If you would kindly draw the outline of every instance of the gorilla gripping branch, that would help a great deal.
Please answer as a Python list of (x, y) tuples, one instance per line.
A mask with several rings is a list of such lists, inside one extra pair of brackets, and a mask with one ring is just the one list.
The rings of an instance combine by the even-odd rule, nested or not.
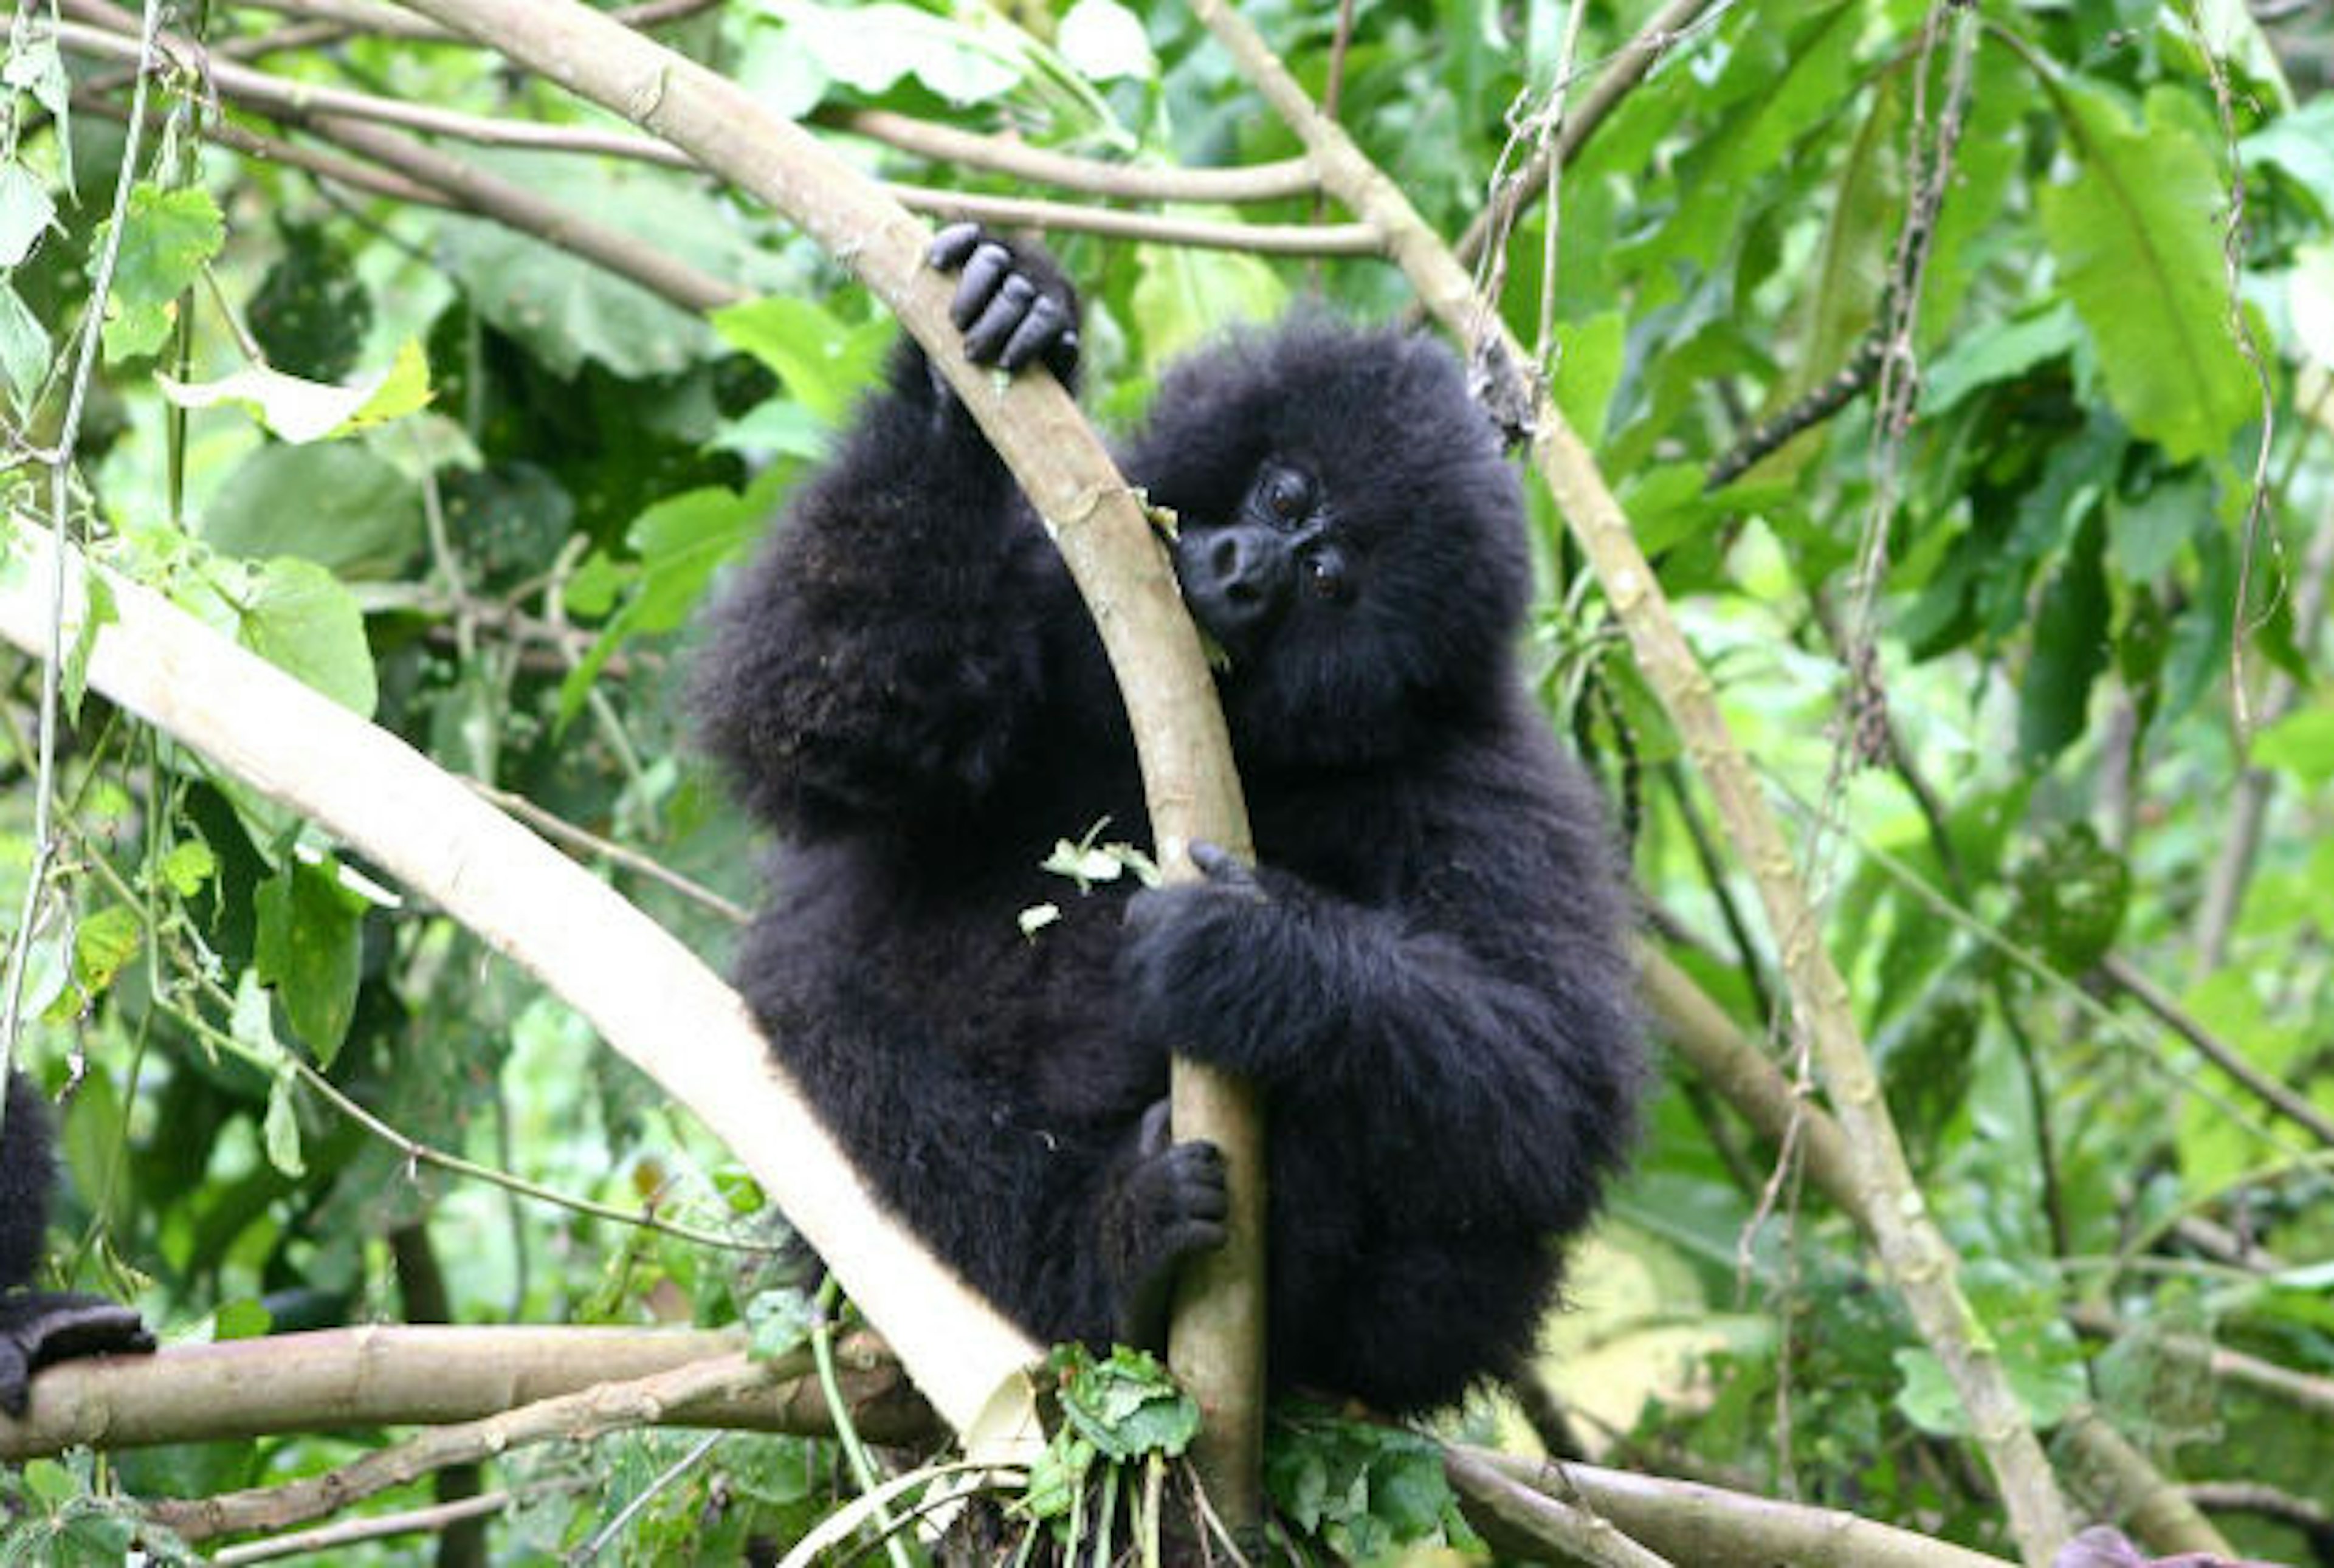
[[(1203, 841), (1246, 850), (1249, 838), (1227, 735), (1198, 640), (1146, 518), (1091, 429), (1057, 385), (1037, 376), (1003, 385), (961, 353), (947, 314), (953, 285), (922, 264), (931, 236), (910, 214), (794, 123), (775, 117), (739, 86), (572, 0), (409, 0), (409, 7), (490, 47), (686, 150), (699, 163), (784, 213), (871, 288), (921, 345), (999, 453), (1050, 532), (1096, 623), (1133, 727), (1154, 842), (1172, 880), (1192, 877), (1187, 846)], [(1179, 1060), (1173, 1079), (1175, 1135), (1216, 1143), (1225, 1158), (1232, 1201), (1228, 1245), (1194, 1265), (1177, 1303), (1176, 1371), (1203, 1409), (1206, 1425), (1193, 1455), (1216, 1509), (1238, 1531), (1261, 1515), (1263, 1263), (1262, 1115), (1250, 1091), (1232, 1076)], [(957, 1347), (902, 1342), (895, 1322), (841, 1268), (843, 1280), (894, 1342), (913, 1377), (925, 1387)], [(960, 1431), (969, 1412), (933, 1396)]]

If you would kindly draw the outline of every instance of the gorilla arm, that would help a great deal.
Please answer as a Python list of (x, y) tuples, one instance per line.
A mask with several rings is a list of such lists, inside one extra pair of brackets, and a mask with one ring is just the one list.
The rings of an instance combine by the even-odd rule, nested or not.
[[(720, 606), (695, 696), (707, 741), (755, 813), (790, 834), (871, 821), (907, 822), (976, 808), (1011, 761), (1046, 678), (1038, 606), (1070, 586), (1006, 470), (964, 407), (943, 384), (911, 338), (894, 350), (886, 380), (763, 553)], [(956, 305), (969, 356), (1009, 370), (1040, 359), (1066, 379), (1075, 370), (1075, 294), (1042, 254), (1012, 252), (962, 225), (943, 232), (931, 253), (935, 265), (961, 274)]]
[(1463, 1227), (1489, 1219), (1551, 1233), (1568, 1233), (1590, 1217), (1605, 1175), (1623, 1162), (1640, 1069), (1626, 953), (1605, 934), (1619, 928), (1604, 907), (1585, 917), (1562, 906), (1567, 886), (1602, 901), (1610, 879), (1593, 874), (1567, 879), (1563, 851), (1601, 853), (1586, 832), (1556, 837), (1552, 855), (1518, 854), (1515, 840), (1481, 832), (1478, 842), (1447, 844), (1432, 888), (1394, 908), (1357, 904), (1269, 869), (1251, 872), (1210, 846), (1197, 853), (1207, 880), (1145, 893), (1135, 901), (1121, 973), (1138, 1035), (1181, 1041), (1189, 1053), (1259, 1079), (1291, 1110), (1278, 1136), (1322, 1145), (1305, 1157), (1358, 1161), (1391, 1219), (1404, 1229)]
[(54, 1361), (88, 1355), (151, 1352), (155, 1342), (134, 1311), (93, 1294), (34, 1292), (27, 1288), (39, 1255), (48, 1212), (49, 1190), (54, 1175), (47, 1111), (31, 1081), (18, 1072), (7, 1079), (5, 1126), (0, 1128), (0, 1411), (20, 1418), (27, 1409), (30, 1375)]

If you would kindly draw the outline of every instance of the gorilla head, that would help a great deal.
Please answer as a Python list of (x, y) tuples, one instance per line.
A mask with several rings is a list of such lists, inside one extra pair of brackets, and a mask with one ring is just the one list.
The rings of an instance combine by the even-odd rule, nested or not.
[(1176, 570), (1193, 615), (1230, 659), (1220, 686), (1244, 765), (1346, 765), (1402, 754), (1443, 720), (1472, 713), (1488, 696), (1506, 691), (1508, 661), (1530, 581), (1520, 493), (1490, 423), (1465, 395), (1460, 367), (1446, 351), (1423, 338), (1311, 318), (1185, 362), (1162, 382), (1153, 416), (1124, 454), (1129, 476), (1177, 518)]

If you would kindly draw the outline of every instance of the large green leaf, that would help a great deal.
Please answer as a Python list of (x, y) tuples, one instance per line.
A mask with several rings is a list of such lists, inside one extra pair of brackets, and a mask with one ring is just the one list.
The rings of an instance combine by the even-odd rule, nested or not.
[[(104, 330), (104, 349), (110, 361), (150, 353), (159, 349), (173, 325), (175, 301), (192, 285), (201, 267), (218, 253), (226, 235), (221, 213), (209, 192), (197, 186), (167, 190), (149, 183), (134, 187), (128, 204), (112, 283), (111, 312)], [(100, 251), (109, 241), (111, 219), (100, 227), (97, 243)]]
[(711, 317), (713, 327), (726, 343), (747, 352), (780, 377), (792, 399), (830, 425), (840, 422), (873, 381), (885, 349), (897, 333), (888, 316), (853, 325), (814, 302), (792, 296), (775, 295), (721, 309)]
[(1277, 274), (1259, 258), (1237, 253), (1143, 245), (1137, 252), (1140, 271), (1132, 298), (1132, 310), (1142, 332), (1147, 362), (1154, 373), (1180, 353), (1230, 322), (1268, 321), (1277, 317), (1287, 304), (1287, 290)]
[(249, 559), (292, 556), (320, 564), (344, 577), (387, 577), (413, 554), (423, 538), (423, 520), (414, 485), (394, 467), (360, 446), (335, 444), (308, 447), (273, 445), (258, 448), (246, 457), (205, 509), (199, 534), (215, 550)]
[(2109, 600), (2103, 569), (2104, 527), (2098, 511), (2090, 511), (2067, 558), (2045, 588), (2034, 625), (2031, 652), (2020, 689), (2019, 745), (2021, 756), (2040, 762), (2054, 756), (2083, 733), (2092, 683), (2107, 664)]
[(361, 971), (361, 922), (367, 900), (341, 884), (335, 865), (328, 860), (314, 863), (294, 855), (256, 890), (256, 939), (253, 963), (260, 978), (273, 987), (294, 1030), (323, 1065), (331, 1065), (352, 1020)]
[(2217, 218), (2226, 197), (2212, 151), (2160, 96), (2151, 96), (2146, 126), (2136, 126), (2113, 99), (2071, 82), (2061, 89), (2071, 147), (2080, 159), (2075, 178), (2040, 192), (2040, 220), (2066, 289), (2097, 345), (2107, 396), (2136, 433), (2160, 445), (2174, 461), (2223, 455), (2239, 428), (2260, 411), (2257, 385), (2234, 341)]
[(242, 639), (248, 648), (362, 717), (371, 717), (377, 700), (375, 673), (359, 606), (346, 589), (325, 569), (311, 562), (279, 557), (264, 564), (256, 578), (256, 592), (244, 603)]

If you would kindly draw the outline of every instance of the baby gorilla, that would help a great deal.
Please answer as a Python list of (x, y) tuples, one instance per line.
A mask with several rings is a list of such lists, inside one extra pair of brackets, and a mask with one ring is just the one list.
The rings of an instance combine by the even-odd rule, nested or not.
[(95, 1294), (34, 1292), (27, 1288), (39, 1259), (55, 1173), (46, 1108), (31, 1081), (19, 1072), (7, 1076), (5, 1122), (0, 1122), (0, 1410), (17, 1418), (26, 1413), (30, 1374), (53, 1362), (79, 1356), (150, 1352), (155, 1342), (134, 1312)]
[[(887, 380), (719, 611), (697, 693), (707, 739), (748, 807), (785, 836), (773, 900), (745, 940), (737, 977), (776, 1051), (882, 1198), (998, 1305), (1041, 1340), (1155, 1340), (1174, 1265), (1222, 1237), (1222, 1173), (1212, 1147), (1169, 1143), (1162, 1099), (1174, 1051), (1254, 1076), (1269, 1097), (1270, 1361), (1275, 1380), (1355, 1395), (1392, 1412), (1437, 1407), (1527, 1356), (1558, 1281), (1559, 1239), (1586, 1224), (1629, 1140), (1642, 1067), (1625, 936), (1630, 909), (1596, 799), (1553, 744), (1514, 667), (1530, 576), (1519, 491), (1451, 354), (1426, 340), (1306, 316), (1268, 334), (1232, 339), (1172, 370), (1120, 460), (1130, 479), (1180, 521), (1173, 561), (1191, 612), (1230, 659), (1220, 678), (1261, 867), (1199, 846), (1200, 883), (1131, 894), (1118, 882), (1076, 890), (1038, 863), (1103, 821), (1127, 834), (1146, 820), (1126, 722), (1094, 629), (1042, 525), (957, 399), (911, 341), (898, 345)], [(960, 226), (940, 235), (931, 260), (960, 277), (954, 317), (975, 361), (1075, 375), (1077, 304), (1049, 257)], [(1025, 936), (1018, 917), (1051, 902), (1060, 917)]]

